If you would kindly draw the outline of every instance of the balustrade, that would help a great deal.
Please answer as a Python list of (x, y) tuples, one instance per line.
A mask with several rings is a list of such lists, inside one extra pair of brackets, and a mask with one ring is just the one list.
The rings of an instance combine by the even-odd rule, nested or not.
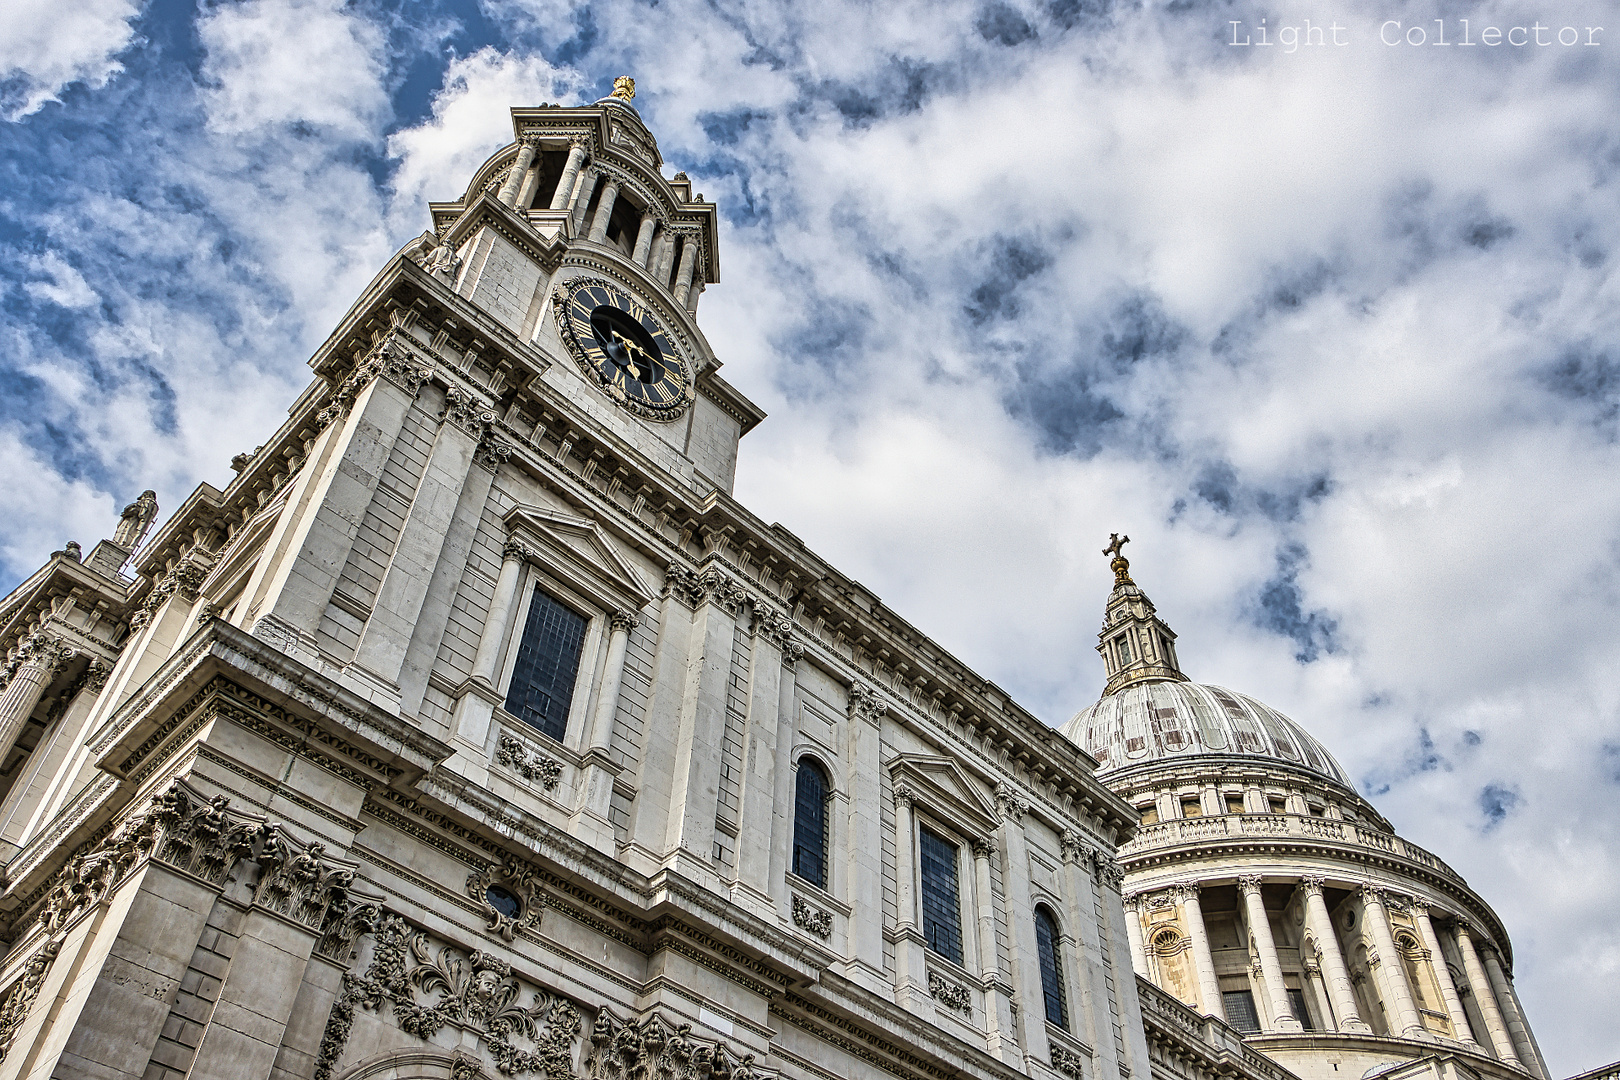
[(1178, 844), (1248, 836), (1295, 837), (1312, 840), (1328, 840), (1374, 850), (1406, 859), (1458, 881), (1462, 878), (1441, 860), (1424, 849), (1393, 835), (1331, 819), (1289, 814), (1230, 814), (1163, 821), (1140, 828), (1132, 840), (1120, 848), (1120, 856), (1128, 857), (1139, 852)]

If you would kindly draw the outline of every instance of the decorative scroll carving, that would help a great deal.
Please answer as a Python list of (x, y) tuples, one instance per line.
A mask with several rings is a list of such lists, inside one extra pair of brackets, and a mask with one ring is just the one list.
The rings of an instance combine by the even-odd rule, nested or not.
[(888, 706), (871, 687), (856, 681), (850, 688), (848, 711), (850, 719), (861, 719), (876, 724), (887, 711)]
[(794, 924), (823, 939), (829, 939), (833, 928), (832, 916), (828, 913), (812, 907), (798, 894), (792, 894), (791, 911)]
[[(539, 926), (543, 911), (538, 888), (536, 870), (512, 856), (508, 856), (503, 863), (490, 862), (483, 870), (470, 874), (466, 881), (466, 893), (481, 907), (488, 922), (488, 928), (510, 943), (520, 930), (533, 930)], [(498, 894), (491, 896), (497, 888), (511, 898), (498, 907), (495, 899), (507, 900)], [(515, 902), (515, 910), (502, 910), (502, 906), (511, 908)]]
[(691, 1037), (689, 1024), (673, 1025), (656, 1014), (638, 1024), (621, 1021), (605, 1008), (599, 1011), (590, 1036), (592, 1051), (584, 1066), (588, 1080), (700, 1080), (711, 1077), (715, 1080), (765, 1080), (768, 1075), (754, 1065), (754, 1054), (736, 1056), (724, 1042), (709, 1042)]
[(515, 559), (521, 561), (535, 561), (537, 557), (535, 552), (520, 540), (510, 538), (503, 547), (503, 559)]
[(499, 738), (495, 761), (499, 764), (506, 765), (525, 779), (538, 784), (547, 791), (553, 791), (559, 784), (562, 770), (561, 762), (543, 754), (512, 734), (503, 732)]
[(755, 617), (754, 632), (765, 637), (767, 641), (779, 649), (785, 651), (793, 640), (793, 622), (790, 616), (783, 612), (755, 601), (754, 610)]
[(1050, 1062), (1053, 1069), (1076, 1080), (1083, 1080), (1083, 1057), (1061, 1046), (1053, 1045), (1051, 1049)]
[(750, 601), (751, 597), (745, 589), (720, 571), (711, 568), (703, 573), (700, 579), (706, 599), (718, 604), (730, 615), (734, 618), (740, 614), (742, 607)]
[(1096, 877), (1098, 882), (1116, 890), (1120, 887), (1125, 875), (1122, 867), (1114, 858), (1099, 851), (1096, 856)]
[(512, 444), (491, 433), (486, 433), (474, 454), (474, 461), (481, 467), (492, 472), (498, 471), (499, 467), (507, 461), (514, 449)]
[[(534, 989), (530, 1005), (521, 1004), (523, 989), (508, 963), (486, 952), (465, 953), (448, 946), (433, 951), (428, 935), (410, 927), (398, 915), (386, 914), (377, 927), (372, 960), (364, 975), (345, 974), (343, 991), (332, 1008), (313, 1072), (314, 1080), (329, 1080), (349, 1038), (357, 1006), (375, 1012), (390, 1002), (396, 1022), (405, 1033), (427, 1041), (448, 1025), (473, 1033), (484, 1042), (502, 1074), (512, 1076), (539, 1073), (549, 1080), (570, 1080), (574, 1044), (583, 1024), (575, 1003), (542, 989)], [(514, 1037), (533, 1044), (530, 1050), (514, 1043)], [(476, 1072), (464, 1068), (460, 1075), (473, 1076)]]
[(1300, 880), (1300, 887), (1307, 896), (1321, 896), (1326, 882), (1325, 877), (1314, 875), (1303, 875)]
[(1021, 825), (1031, 805), (1025, 800), (1018, 797), (1005, 783), (997, 784), (994, 794), (997, 809), (1003, 819)]
[(1088, 842), (1078, 833), (1072, 830), (1066, 830), (1061, 834), (1060, 841), (1063, 858), (1067, 861), (1077, 863), (1089, 871), (1094, 870), (1099, 853), (1098, 849)]
[(702, 602), (706, 594), (701, 578), (698, 574), (672, 562), (667, 568), (662, 594), (666, 598), (673, 597), (689, 607), (695, 608)]
[(907, 783), (901, 782), (895, 785), (893, 791), (893, 797), (897, 805), (911, 806), (917, 798), (915, 791)]
[(72, 659), (75, 653), (61, 637), (42, 631), (37, 631), (22, 640), (16, 651), (0, 669), (0, 689), (8, 684), (18, 669), (26, 664), (37, 664), (46, 668), (46, 680), (63, 664)]
[(442, 422), (454, 425), (476, 438), (483, 439), (489, 425), (495, 421), (496, 416), (485, 402), (457, 387), (451, 387), (446, 393), (446, 404), (440, 418)]
[(60, 949), (60, 941), (49, 941), (30, 959), (17, 979), (0, 995), (0, 1062), (4, 1061), (19, 1029), (25, 1020)]
[(972, 996), (968, 988), (946, 978), (930, 968), (928, 974), (929, 994), (947, 1008), (971, 1015), (972, 1009)]
[(975, 859), (988, 859), (993, 855), (994, 847), (990, 841), (981, 837), (975, 837), (970, 844), (970, 849)]
[(153, 803), (153, 822), (164, 830), (154, 856), (160, 861), (215, 885), (222, 885), (238, 861), (250, 854), (265, 826), (263, 819), (230, 812), (228, 798), (218, 796), (205, 802), (187, 788), (174, 787)]

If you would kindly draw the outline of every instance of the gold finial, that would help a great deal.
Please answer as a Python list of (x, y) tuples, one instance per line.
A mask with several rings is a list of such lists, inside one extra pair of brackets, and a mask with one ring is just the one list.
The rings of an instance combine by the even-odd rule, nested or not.
[(635, 84), (634, 79), (628, 76), (620, 76), (614, 80), (614, 88), (611, 97), (628, 102), (635, 98)]
[(1116, 533), (1112, 533), (1109, 546), (1105, 547), (1102, 552), (1106, 556), (1111, 556), (1110, 568), (1115, 572), (1115, 585), (1134, 584), (1128, 573), (1129, 565), (1128, 560), (1123, 556), (1122, 549), (1124, 544), (1129, 542), (1130, 538)]

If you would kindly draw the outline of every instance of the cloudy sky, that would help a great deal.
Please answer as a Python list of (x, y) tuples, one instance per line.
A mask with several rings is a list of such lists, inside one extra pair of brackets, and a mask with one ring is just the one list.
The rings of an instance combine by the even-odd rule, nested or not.
[(1620, 1058), (1612, 1011), (1620, 965), (1620, 686), (1620, 454), (1619, 15), (1594, 0), (1323, 0), (1021, 0), (579, 3), (522, 0), (6, 1), (0, 75), (0, 587), (10, 587), (69, 537), (89, 547), (144, 486), (169, 508), (270, 432), (307, 379), (306, 359), (379, 265), (427, 224), (425, 201), (457, 196), (475, 166), (511, 136), (507, 106), (595, 100), (628, 72), (667, 161), (721, 207), (723, 283), (704, 294), (702, 320), (732, 382), (773, 414), (744, 444), (736, 494), (767, 520), (777, 520), (1054, 725), (1095, 699), (1102, 681), (1094, 639), (1110, 578), (1100, 550), (1111, 530), (1130, 533), (1135, 574), (1177, 632), (1188, 673), (1271, 702), (1321, 736), (1401, 832), (1449, 860), (1493, 903), (1513, 933), (1518, 985), (1556, 1076)]

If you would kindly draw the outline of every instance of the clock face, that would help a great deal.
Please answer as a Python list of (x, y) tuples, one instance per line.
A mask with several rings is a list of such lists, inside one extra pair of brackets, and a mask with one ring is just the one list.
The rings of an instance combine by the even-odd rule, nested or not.
[(654, 314), (620, 287), (599, 279), (578, 279), (567, 283), (556, 299), (557, 317), (563, 336), (577, 360), (611, 398), (637, 414), (656, 420), (675, 420), (693, 400), (693, 387), (688, 368), (667, 330)]

